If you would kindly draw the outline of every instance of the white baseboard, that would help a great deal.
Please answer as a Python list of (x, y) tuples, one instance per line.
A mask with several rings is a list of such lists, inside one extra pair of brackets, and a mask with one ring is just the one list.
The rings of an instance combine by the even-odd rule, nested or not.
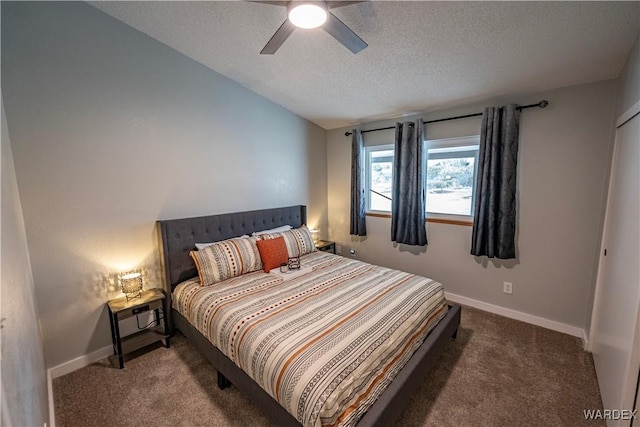
[(47, 378), (48, 401), (49, 409), (49, 427), (55, 427), (55, 413), (53, 393), (52, 384), (51, 369), (48, 369), (46, 374)]
[(470, 298), (446, 292), (444, 293), (447, 300), (472, 307), (509, 318), (563, 333), (576, 337), (581, 338), (586, 349), (586, 332), (584, 329), (548, 319), (484, 302)]
[(51, 427), (55, 427), (55, 412), (52, 381), (57, 378), (89, 365), (113, 354), (113, 346), (107, 346), (91, 353), (71, 360), (51, 368), (47, 369), (47, 383), (49, 406), (49, 422)]
[(591, 352), (591, 347), (589, 341), (589, 336), (586, 330), (583, 329), (582, 331), (582, 335), (583, 347), (585, 351), (590, 352)]
[[(584, 329), (548, 319), (488, 303), (470, 298), (446, 292), (445, 296), (448, 301), (465, 305), (502, 316), (570, 335), (582, 339), (585, 350), (588, 350), (588, 340), (586, 332)], [(94, 363), (113, 354), (113, 350), (112, 346), (108, 346), (91, 353), (74, 359), (47, 370), (47, 379), (49, 390), (50, 410), (50, 414), (52, 426), (54, 425), (53, 416), (53, 405), (52, 380)]]
[(89, 365), (109, 356), (113, 354), (113, 348), (111, 345), (95, 351), (87, 355), (84, 355), (51, 368), (48, 371), (51, 378), (54, 379), (62, 376)]

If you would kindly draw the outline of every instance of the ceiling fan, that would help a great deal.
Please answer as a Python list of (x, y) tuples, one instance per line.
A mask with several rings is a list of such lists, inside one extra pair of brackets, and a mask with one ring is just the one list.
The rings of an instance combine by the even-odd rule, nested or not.
[(296, 28), (311, 29), (321, 27), (349, 50), (355, 54), (359, 52), (369, 45), (331, 12), (330, 9), (360, 3), (364, 1), (256, 1), (260, 3), (287, 7), (288, 17), (263, 48), (260, 54), (274, 54), (292, 33)]

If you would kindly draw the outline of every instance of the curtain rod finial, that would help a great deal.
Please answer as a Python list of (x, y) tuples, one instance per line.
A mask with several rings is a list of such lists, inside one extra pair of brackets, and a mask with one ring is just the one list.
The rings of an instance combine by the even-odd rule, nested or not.
[(352, 132), (347, 132), (349, 131), (345, 132), (345, 136), (347, 137), (352, 135)]
[(546, 100), (542, 100), (539, 104), (540, 109), (541, 108), (544, 108), (548, 106), (549, 104), (550, 103)]

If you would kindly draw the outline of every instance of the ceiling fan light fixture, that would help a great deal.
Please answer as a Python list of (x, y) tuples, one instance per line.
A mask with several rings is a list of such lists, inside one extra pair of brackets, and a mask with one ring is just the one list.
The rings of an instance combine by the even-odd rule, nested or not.
[(298, 3), (289, 10), (288, 17), (289, 19), (296, 27), (304, 29), (311, 29), (320, 27), (327, 21), (327, 12), (326, 7), (317, 2), (309, 2), (307, 3)]

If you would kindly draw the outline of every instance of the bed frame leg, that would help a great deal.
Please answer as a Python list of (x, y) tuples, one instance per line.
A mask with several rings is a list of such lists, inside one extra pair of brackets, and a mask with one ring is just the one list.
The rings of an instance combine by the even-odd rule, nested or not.
[(453, 334), (452, 337), (452, 339), (456, 339), (458, 334), (458, 329), (459, 331), (458, 327)]
[(217, 375), (218, 385), (219, 389), (223, 390), (231, 386), (232, 384), (225, 376), (218, 371)]

